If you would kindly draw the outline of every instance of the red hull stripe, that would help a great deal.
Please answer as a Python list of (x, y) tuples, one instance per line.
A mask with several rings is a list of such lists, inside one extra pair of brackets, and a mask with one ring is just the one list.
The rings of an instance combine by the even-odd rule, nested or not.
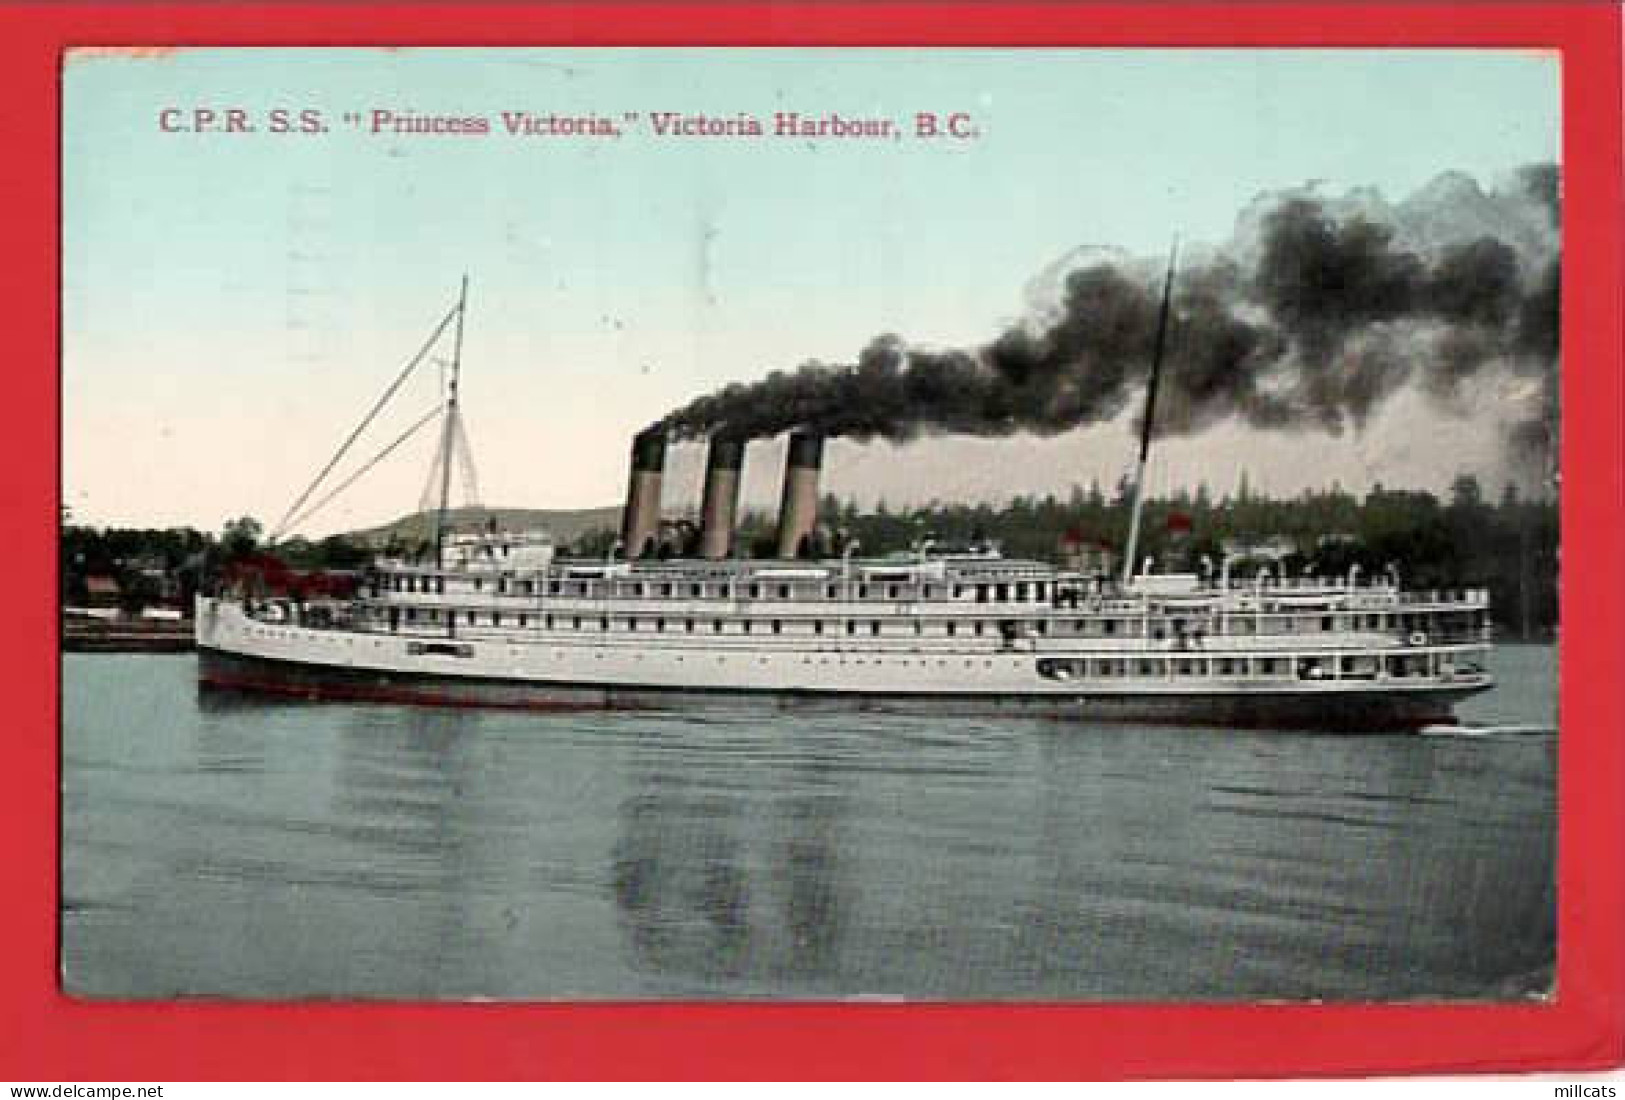
[(607, 702), (599, 703), (548, 698), (512, 699), (476, 698), (433, 689), (386, 685), (326, 683), (301, 683), (270, 678), (229, 674), (213, 670), (200, 670), (199, 684), (210, 688), (264, 693), (312, 701), (346, 701), (395, 703), (467, 708), (498, 708), (553, 711), (584, 711), (614, 709), (645, 709)]

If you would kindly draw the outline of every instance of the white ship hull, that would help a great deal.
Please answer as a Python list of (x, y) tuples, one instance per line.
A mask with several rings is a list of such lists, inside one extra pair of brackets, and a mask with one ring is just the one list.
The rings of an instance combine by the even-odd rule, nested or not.
[[(1295, 676), (1122, 677), (1105, 683), (1059, 680), (1039, 673), (1041, 660), (1074, 657), (1075, 651), (1041, 648), (1028, 641), (1003, 649), (736, 644), (729, 646), (653, 638), (582, 641), (519, 636), (444, 639), (262, 622), (247, 615), (237, 600), (201, 599), (197, 610), (200, 681), (207, 686), (271, 692), (293, 697), (538, 708), (659, 709), (693, 704), (863, 708), (946, 714), (1015, 714), (1096, 721), (1153, 721), (1221, 728), (1264, 726), (1371, 731), (1418, 727), (1451, 719), (1451, 704), (1490, 685), (1488, 677), (1476, 672), (1398, 681), (1374, 678), (1305, 680)], [(1218, 651), (1201, 655), (1210, 661), (1227, 655)]]

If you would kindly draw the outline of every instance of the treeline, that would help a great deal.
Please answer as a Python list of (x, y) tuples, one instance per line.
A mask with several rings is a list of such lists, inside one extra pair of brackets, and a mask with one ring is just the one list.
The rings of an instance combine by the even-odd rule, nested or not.
[[(130, 613), (161, 603), (188, 605), (194, 593), (212, 584), (232, 567), (264, 559), (263, 526), (250, 516), (229, 521), (217, 535), (192, 528), (145, 529), (101, 528), (64, 523), (61, 529), (60, 560), (61, 600), (71, 607), (93, 602), (92, 579), (110, 579), (116, 588), (118, 605)], [(272, 553), (280, 563), (302, 572), (360, 569), (371, 560), (371, 551), (358, 542), (341, 535), (314, 541), (298, 538), (277, 544)]]
[[(1545, 636), (1556, 628), (1558, 611), (1559, 524), (1556, 500), (1523, 498), (1510, 484), (1491, 502), (1475, 477), (1459, 476), (1443, 500), (1430, 492), (1374, 487), (1362, 496), (1337, 488), (1275, 499), (1249, 490), (1244, 480), (1235, 493), (1216, 498), (1205, 488), (1146, 501), (1139, 553), (1155, 557), (1158, 571), (1194, 570), (1230, 559), (1234, 576), (1244, 576), (1267, 559), (1291, 574), (1343, 575), (1356, 563), (1367, 577), (1393, 569), (1407, 588), (1485, 587), (1498, 623), (1517, 636)], [(1127, 538), (1132, 499), (1125, 481), (1109, 496), (1097, 485), (1075, 487), (1069, 496), (1017, 496), (1004, 505), (937, 504), (893, 511), (883, 503), (866, 510), (828, 494), (822, 499), (817, 551), (838, 554), (854, 542), (863, 557), (910, 550), (930, 539), (939, 549), (995, 542), (1006, 555), (1064, 563), (1069, 553), (1119, 556)], [(192, 529), (126, 530), (67, 525), (62, 528), (62, 597), (70, 605), (85, 601), (92, 576), (113, 577), (127, 606), (135, 608), (164, 599), (185, 601), (232, 566), (264, 554), (261, 525), (245, 516), (212, 535)], [(276, 545), (273, 555), (290, 568), (306, 571), (362, 569), (373, 553), (364, 544), (341, 535), (317, 541), (293, 540)], [(743, 517), (736, 543), (751, 556), (773, 555), (773, 515), (754, 511)], [(597, 557), (614, 552), (615, 531), (605, 529), (583, 533), (567, 551)]]

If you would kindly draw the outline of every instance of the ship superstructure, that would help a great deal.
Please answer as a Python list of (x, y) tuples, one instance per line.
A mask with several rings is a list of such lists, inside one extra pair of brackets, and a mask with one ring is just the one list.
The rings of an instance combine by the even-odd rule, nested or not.
[(734, 528), (747, 441), (717, 435), (710, 440), (697, 532), (675, 544), (660, 521), (666, 438), (652, 431), (635, 438), (618, 552), (600, 561), (561, 556), (544, 533), (451, 530), (444, 517), (452, 431), (448, 427), (441, 502), (431, 543), (419, 557), (385, 556), (366, 573), (354, 600), (304, 603), (238, 593), (200, 597), (196, 611), (201, 676), (204, 683), (312, 696), (544, 707), (668, 707), (691, 703), (793, 706), (858, 706), (952, 713), (1015, 713), (1084, 719), (1170, 721), (1207, 727), (1266, 725), (1376, 731), (1450, 720), (1453, 703), (1492, 684), (1484, 665), (1492, 639), (1486, 590), (1404, 592), (1395, 573), (1312, 579), (1261, 566), (1235, 575), (1227, 562), (1200, 573), (1071, 572), (1044, 562), (1006, 559), (992, 545), (940, 550), (927, 544), (886, 558), (827, 553), (815, 520), (824, 439), (806, 431), (789, 435), (773, 559), (742, 557)]

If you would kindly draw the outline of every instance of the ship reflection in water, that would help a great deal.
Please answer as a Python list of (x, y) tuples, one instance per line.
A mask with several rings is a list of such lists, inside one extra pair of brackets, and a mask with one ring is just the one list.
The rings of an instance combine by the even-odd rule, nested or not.
[[(268, 702), (194, 690), (192, 657), (72, 655), (64, 659), (63, 971), (67, 990), (82, 995), (176, 995), (559, 998), (900, 996), (927, 999), (1393, 999), (1527, 996), (1547, 988), (1554, 953), (1555, 736), (1537, 732), (1363, 738), (823, 714), (537, 715), (511, 712)], [(1464, 708), (1466, 719), (1524, 727), (1552, 725), (1555, 660), (1550, 648), (1505, 647), (1496, 654), (1499, 689)]]
[[(842, 822), (849, 809), (840, 787), (844, 778), (832, 760), (799, 750), (806, 731), (777, 730), (778, 746), (752, 745), (749, 727), (743, 725), (718, 738), (634, 750), (633, 771), (636, 790), (620, 807), (621, 832), (614, 850), (615, 896), (635, 965), (642, 971), (700, 983), (722, 980), (741, 992), (771, 993), (795, 982), (832, 983), (825, 992), (839, 992), (840, 960), (837, 950), (853, 889), (841, 880)], [(753, 778), (768, 780), (763, 790), (752, 790)]]

